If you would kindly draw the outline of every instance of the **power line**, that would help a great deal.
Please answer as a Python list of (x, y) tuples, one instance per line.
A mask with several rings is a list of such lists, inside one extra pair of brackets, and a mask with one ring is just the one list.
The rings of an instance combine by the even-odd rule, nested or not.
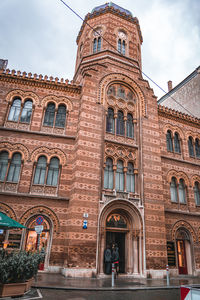
[[(104, 37), (97, 31), (96, 31), (94, 27), (92, 26), (86, 21), (74, 10), (67, 4), (62, 0), (59, 0), (70, 10), (79, 18), (95, 32), (105, 41), (116, 51), (122, 56), (123, 56), (121, 52), (117, 49)], [(139, 68), (141, 73), (147, 78), (163, 92), (166, 94), (168, 93), (161, 87), (152, 79), (146, 74), (142, 71), (140, 67)], [(169, 98), (170, 98), (176, 102), (179, 105), (186, 111), (195, 118), (196, 118), (192, 113), (179, 102), (170, 95), (169, 94)], [(134, 67), (138, 68), (139, 67), (135, 66), (131, 61), (131, 63)]]

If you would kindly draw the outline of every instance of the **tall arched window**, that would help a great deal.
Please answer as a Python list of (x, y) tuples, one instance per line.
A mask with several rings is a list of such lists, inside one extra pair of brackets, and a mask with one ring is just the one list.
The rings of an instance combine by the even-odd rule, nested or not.
[(133, 164), (129, 162), (128, 164), (127, 173), (127, 192), (135, 192), (135, 181), (134, 172), (134, 168)]
[(166, 136), (167, 147), (167, 151), (173, 152), (173, 145), (172, 138), (172, 134), (170, 130), (168, 130)]
[(106, 162), (106, 166), (104, 172), (104, 188), (107, 189), (113, 189), (113, 162), (111, 158), (107, 158)]
[(8, 163), (8, 152), (6, 151), (2, 151), (0, 154), (0, 181), (4, 181), (5, 179), (6, 173), (7, 175)]
[(180, 203), (186, 203), (186, 191), (185, 184), (183, 179), (180, 179), (179, 184), (178, 190), (179, 200)]
[(10, 121), (18, 122), (20, 114), (21, 108), (21, 100), (20, 98), (16, 98), (13, 102), (11, 106), (8, 118), (9, 122)]
[(117, 162), (116, 178), (116, 190), (119, 191), (124, 191), (124, 170), (123, 161), (119, 160)]
[(57, 186), (58, 182), (59, 168), (59, 159), (57, 157), (53, 157), (52, 159), (51, 157), (50, 164), (48, 169), (47, 180), (47, 185), (56, 186)]
[(108, 111), (106, 119), (106, 131), (112, 133), (116, 132), (115, 131), (115, 123), (114, 114), (114, 110), (112, 108), (108, 108)]
[(196, 157), (199, 158), (200, 158), (200, 143), (198, 138), (196, 138), (195, 141), (195, 149)]
[(125, 41), (123, 39), (122, 46), (122, 53), (124, 56), (126, 51), (124, 50), (126, 50)]
[(15, 153), (12, 158), (10, 164), (8, 172), (7, 181), (12, 182), (18, 182), (19, 180), (20, 173), (21, 167), (21, 154), (19, 153)]
[(23, 107), (20, 120), (21, 122), (30, 123), (32, 112), (32, 100), (26, 100), (24, 104), (24, 107)]
[(97, 50), (97, 52), (101, 51), (101, 37), (98, 37)]
[(133, 119), (132, 115), (128, 113), (127, 115), (126, 128), (126, 136), (130, 138), (133, 138), (134, 136), (134, 128)]
[(122, 44), (121, 39), (118, 39), (118, 52), (120, 52), (121, 54), (122, 50)]
[(44, 185), (45, 181), (47, 165), (47, 160), (45, 156), (40, 156), (38, 159), (35, 171), (34, 182), (34, 184), (40, 184)]
[(117, 134), (120, 135), (124, 135), (124, 115), (122, 111), (118, 111), (117, 120)]
[(53, 103), (49, 103), (47, 106), (45, 113), (44, 119), (44, 123), (43, 123), (44, 125), (53, 127), (55, 114), (55, 104)]
[(176, 178), (174, 177), (172, 177), (170, 185), (170, 189), (171, 199), (172, 202), (178, 202), (177, 187)]
[(93, 53), (96, 53), (97, 51), (97, 38), (94, 38), (93, 43)]
[(174, 138), (174, 151), (178, 153), (181, 153), (180, 142), (179, 134), (176, 132), (175, 131)]
[(195, 182), (194, 189), (194, 193), (195, 201), (196, 205), (200, 205), (200, 186), (199, 182)]
[(60, 105), (59, 104), (58, 109), (56, 116), (55, 127), (59, 127), (63, 128), (65, 127), (66, 117), (66, 106), (64, 105)]
[(192, 157), (194, 157), (194, 149), (193, 142), (193, 138), (190, 136), (188, 140), (188, 145), (189, 155)]

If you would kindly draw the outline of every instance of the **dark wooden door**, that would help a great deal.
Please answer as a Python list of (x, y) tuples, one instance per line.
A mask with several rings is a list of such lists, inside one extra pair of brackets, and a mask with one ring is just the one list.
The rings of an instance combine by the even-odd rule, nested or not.
[(113, 243), (117, 244), (117, 245), (119, 249), (119, 273), (125, 273), (125, 233), (119, 232), (107, 231), (106, 236), (106, 245), (110, 245), (110, 248)]
[(187, 269), (186, 250), (185, 252), (185, 241), (183, 240), (177, 240), (177, 248), (178, 260), (179, 274), (188, 274)]

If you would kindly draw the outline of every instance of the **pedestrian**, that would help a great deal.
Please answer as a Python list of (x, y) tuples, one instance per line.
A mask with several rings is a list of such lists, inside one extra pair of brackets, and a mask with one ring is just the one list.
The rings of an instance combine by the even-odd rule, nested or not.
[(105, 270), (105, 274), (110, 274), (111, 272), (111, 261), (112, 259), (111, 250), (109, 246), (110, 245), (107, 245), (105, 250), (104, 251), (104, 260)]
[(113, 242), (112, 249), (112, 263), (114, 263), (115, 273), (115, 279), (118, 275), (119, 271), (119, 249), (116, 243), (115, 245)]

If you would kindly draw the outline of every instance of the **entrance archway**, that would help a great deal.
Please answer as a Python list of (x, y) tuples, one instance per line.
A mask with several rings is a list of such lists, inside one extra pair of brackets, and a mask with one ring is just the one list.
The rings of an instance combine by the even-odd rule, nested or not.
[(119, 249), (119, 253), (120, 257), (119, 262), (119, 273), (122, 273), (136, 275), (142, 275), (144, 271), (144, 265), (143, 261), (144, 257), (143, 246), (143, 223), (141, 215), (139, 211), (130, 201), (124, 200), (119, 200), (115, 199), (117, 200), (110, 201), (103, 209), (100, 216), (99, 225), (99, 229), (98, 262), (98, 274), (104, 274), (104, 252), (107, 246), (111, 246), (113, 243), (116, 244)]
[(192, 263), (191, 244), (191, 240), (189, 232), (184, 228), (179, 228), (176, 233), (176, 242), (177, 254), (178, 270), (180, 275), (182, 274), (186, 275), (188, 274), (192, 274)]

